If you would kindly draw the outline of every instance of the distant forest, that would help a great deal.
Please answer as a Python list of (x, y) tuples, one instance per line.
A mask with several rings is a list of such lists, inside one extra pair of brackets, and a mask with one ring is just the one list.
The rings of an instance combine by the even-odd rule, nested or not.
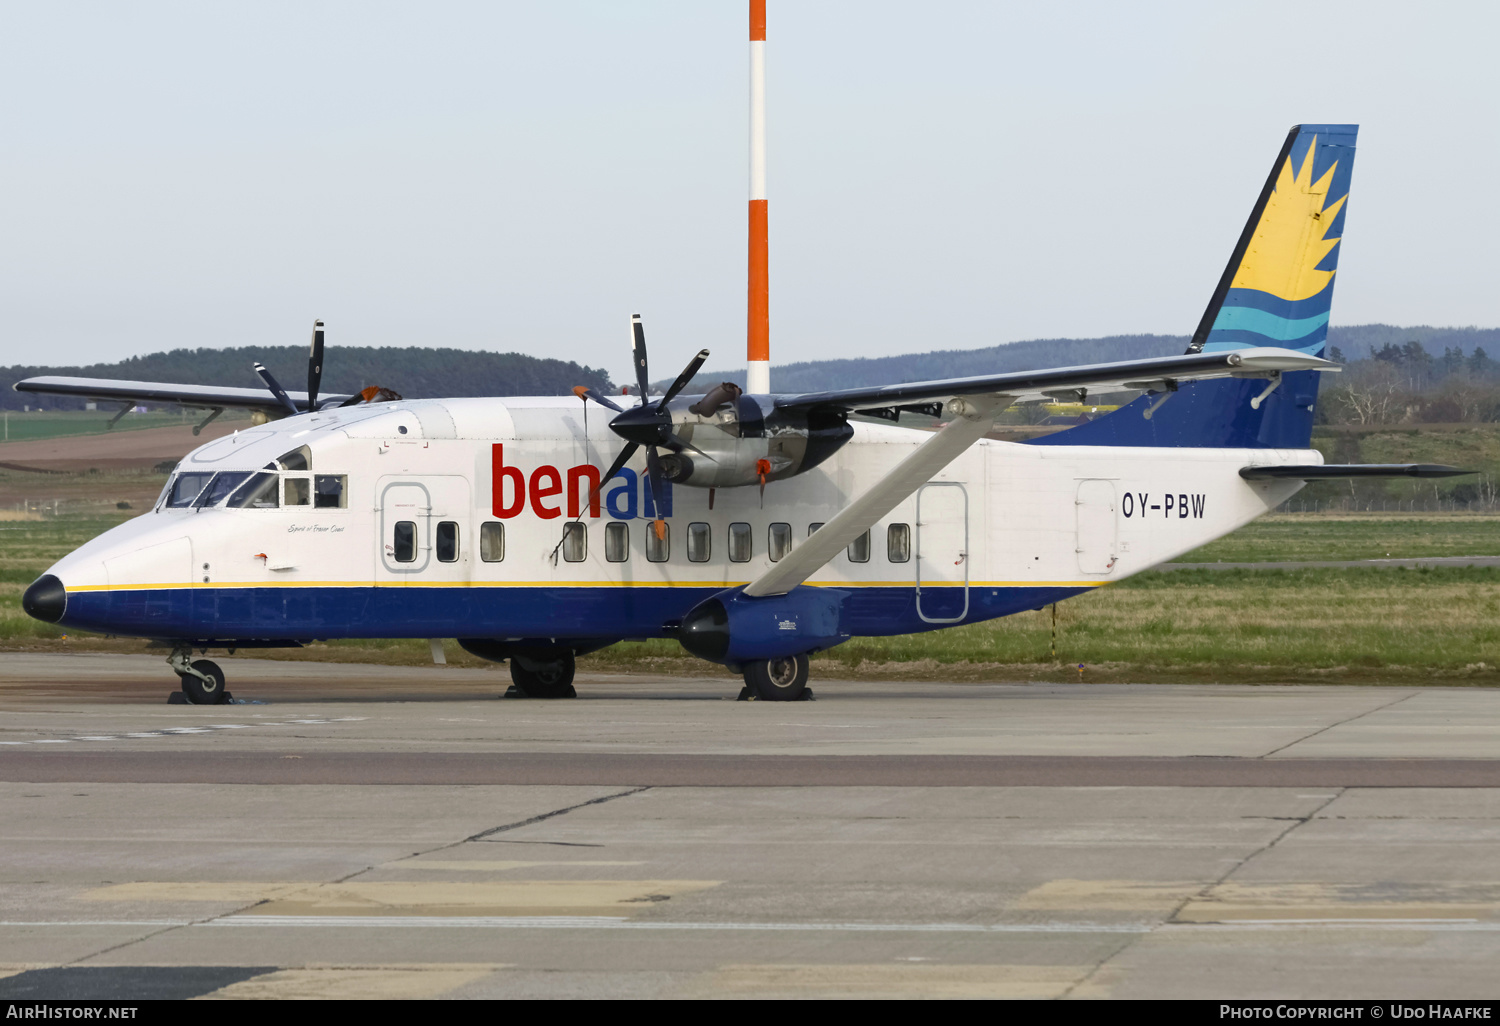
[[(578, 384), (613, 392), (607, 372), (568, 361), (532, 357), (521, 354), (411, 347), (329, 347), (325, 355), (321, 393), (352, 393), (371, 384), (385, 386), (408, 398), (458, 397), (567, 394)], [(0, 409), (82, 409), (82, 401), (41, 397), (13, 391), (14, 382), (31, 376), (62, 375), (243, 387), (264, 387), (251, 366), (258, 360), (266, 365), (285, 389), (301, 391), (306, 388), (308, 351), (305, 345), (222, 349), (182, 349), (132, 358), (117, 363), (69, 367), (47, 366), (15, 366), (0, 368)]]
[[(1500, 420), (1500, 329), (1374, 325), (1330, 328), (1330, 357), (1348, 366), (1344, 373), (1326, 378), (1318, 418), (1327, 423), (1386, 424)], [(587, 385), (608, 393), (618, 390), (605, 371), (559, 360), (455, 349), (330, 347), (325, 362), (324, 393), (353, 392), (368, 385), (384, 385), (409, 398), (567, 394), (575, 385)], [(1116, 361), (1180, 353), (1187, 346), (1188, 336), (1125, 335), (1090, 339), (1050, 339), (1016, 342), (975, 350), (950, 350), (891, 357), (778, 364), (773, 367), (773, 385), (778, 392), (799, 392)], [(81, 409), (79, 400), (46, 399), (15, 392), (9, 387), (21, 378), (49, 374), (259, 387), (251, 363), (261, 359), (289, 390), (305, 388), (307, 350), (301, 346), (180, 350), (85, 367), (17, 366), (0, 368), (0, 408)], [(725, 379), (744, 385), (743, 367), (699, 373), (697, 391)]]

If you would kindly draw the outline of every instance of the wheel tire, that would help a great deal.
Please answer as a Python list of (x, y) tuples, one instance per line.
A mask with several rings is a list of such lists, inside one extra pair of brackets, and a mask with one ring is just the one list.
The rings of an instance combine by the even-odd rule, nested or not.
[(785, 658), (757, 661), (746, 667), (743, 675), (746, 685), (760, 701), (794, 701), (799, 699), (806, 690), (809, 677), (809, 656), (803, 654)]
[(212, 679), (212, 685), (192, 675), (180, 675), (181, 689), (187, 696), (191, 704), (200, 705), (209, 705), (220, 704), (225, 700), (226, 688), (226, 678), (221, 668), (214, 662), (207, 660), (198, 660), (191, 663), (192, 667)]
[(573, 684), (575, 673), (575, 657), (570, 650), (559, 658), (545, 662), (522, 657), (512, 657), (509, 662), (512, 680), (516, 687), (528, 698), (572, 698), (577, 696)]

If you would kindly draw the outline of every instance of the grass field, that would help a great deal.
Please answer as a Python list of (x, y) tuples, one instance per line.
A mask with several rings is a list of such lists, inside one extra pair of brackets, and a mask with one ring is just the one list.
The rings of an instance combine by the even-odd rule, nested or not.
[[(1057, 657), (1051, 655), (1052, 629), (1050, 609), (940, 632), (881, 639), (857, 639), (816, 658), (815, 675), (880, 679), (1037, 680), (1500, 684), (1500, 570), (1447, 568), (1432, 570), (1358, 569), (1185, 571), (1144, 575), (1058, 604)], [(1230, 561), (1328, 559), (1494, 553), (1500, 518), (1449, 516), (1279, 516), (1258, 522), (1190, 557)], [(94, 651), (142, 651), (144, 642), (72, 635), (24, 616), (20, 594), (53, 560), (125, 517), (113, 516), (0, 522), (0, 649), (77, 648)], [(731, 674), (686, 655), (674, 641), (621, 644), (581, 659), (579, 668), (677, 674)], [(269, 658), (419, 665), (430, 660), (425, 640), (338, 642), (264, 653)], [(457, 665), (483, 665), (449, 642), (448, 659)]]
[(1500, 556), (1500, 516), (1460, 514), (1282, 514), (1263, 517), (1244, 528), (1176, 560), (1183, 563), (1345, 560), (1447, 556)]
[[(123, 431), (194, 424), (204, 416), (201, 411), (152, 412), (127, 414), (111, 429), (108, 424), (118, 411), (116, 407), (94, 411), (55, 411), (37, 412), (6, 411), (0, 418), (0, 441), (22, 441), (103, 433), (108, 430), (119, 432)], [(217, 420), (224, 421), (248, 419), (248, 415), (237, 411), (227, 411)]]

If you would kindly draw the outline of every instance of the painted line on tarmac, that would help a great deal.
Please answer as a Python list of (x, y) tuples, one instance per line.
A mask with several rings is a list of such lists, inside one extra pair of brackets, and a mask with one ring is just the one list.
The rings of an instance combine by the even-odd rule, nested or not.
[(539, 751), (454, 752), (300, 751), (298, 760), (286, 760), (280, 751), (216, 750), (213, 760), (185, 761), (168, 749), (95, 750), (75, 745), (0, 748), (0, 782), (177, 783), (407, 785), (540, 785), (650, 787), (802, 787), (806, 786), (987, 787), (1238, 787), (1314, 789), (1331, 788), (1500, 788), (1500, 759), (1410, 758), (1303, 758), (980, 755), (753, 755)]
[(19, 741), (0, 741), (2, 746), (21, 746), (83, 742), (113, 741), (209, 733), (220, 731), (291, 725), (311, 725), (362, 720), (366, 717), (344, 717), (324, 719), (301, 719), (248, 724), (208, 724), (180, 727), (173, 727), (137, 732), (128, 732), (111, 735), (82, 735), (69, 738), (48, 738)]
[(1196, 923), (1120, 924), (1047, 922), (1010, 924), (926, 923), (825, 923), (645, 921), (614, 917), (261, 916), (237, 915), (206, 921), (190, 920), (0, 921), (0, 928), (208, 926), (212, 927), (357, 929), (388, 928), (463, 929), (644, 930), (651, 931), (726, 932), (946, 933), (953, 934), (1122, 934), (1139, 935), (1157, 932), (1204, 932), (1335, 929), (1339, 930), (1369, 929), (1428, 932), (1500, 932), (1500, 922), (1465, 919), (1282, 919), (1225, 921)]

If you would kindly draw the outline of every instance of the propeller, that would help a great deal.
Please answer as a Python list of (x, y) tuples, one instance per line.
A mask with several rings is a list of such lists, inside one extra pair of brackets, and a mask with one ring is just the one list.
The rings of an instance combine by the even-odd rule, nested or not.
[[(659, 539), (665, 537), (665, 523), (660, 514), (665, 493), (662, 463), (657, 451), (658, 446), (686, 449), (712, 461), (709, 455), (673, 433), (669, 403), (688, 385), (709, 355), (709, 350), (701, 350), (688, 364), (659, 400), (653, 403), (649, 398), (648, 361), (644, 330), (640, 315), (632, 315), (632, 358), (635, 369), (640, 403), (637, 407), (624, 409), (594, 389), (580, 386), (573, 391), (581, 399), (594, 401), (619, 414), (610, 421), (610, 428), (627, 443), (594, 490), (596, 494), (618, 473), (640, 448), (646, 448), (648, 480), (654, 507), (658, 513), (653, 526)], [(590, 505), (596, 500), (591, 494)]]
[(308, 396), (307, 407), (308, 411), (316, 411), (319, 388), (321, 380), (324, 351), (324, 324), (320, 319), (315, 321), (310, 348), (307, 392)]
[(272, 374), (260, 362), (255, 362), (253, 366), (256, 373), (263, 381), (270, 392), (287, 411), (289, 415), (294, 416), (302, 412), (296, 406)]
[[(325, 339), (324, 323), (320, 318), (314, 324), (309, 355), (307, 399), (305, 408), (299, 408), (281, 386), (274, 376), (259, 362), (254, 363), (255, 372), (263, 381), (268, 389), (290, 416), (317, 411), (324, 359)], [(391, 389), (381, 386), (369, 386), (338, 404), (340, 408), (365, 403), (400, 401), (403, 397)], [(608, 403), (602, 396), (594, 395), (595, 400), (604, 402), (617, 410), (621, 408)]]

